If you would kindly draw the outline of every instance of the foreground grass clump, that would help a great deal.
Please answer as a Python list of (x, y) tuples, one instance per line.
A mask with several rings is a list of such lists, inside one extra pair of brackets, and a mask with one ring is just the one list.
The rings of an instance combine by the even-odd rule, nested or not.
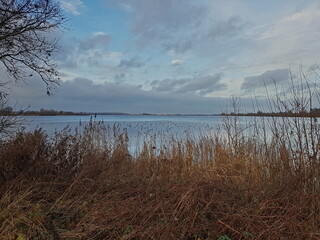
[[(204, 136), (199, 140), (190, 139), (180, 140), (172, 139), (155, 151), (153, 144), (145, 143), (141, 151), (134, 158), (129, 154), (127, 134), (108, 134), (103, 126), (90, 123), (82, 134), (71, 134), (67, 131), (57, 134), (53, 140), (48, 138), (44, 132), (40, 130), (30, 133), (20, 133), (0, 145), (0, 233), (1, 239), (148, 239), (187, 239), (202, 240), (217, 239), (221, 240), (238, 239), (320, 239), (320, 181), (319, 176), (320, 166), (319, 156), (312, 155), (291, 146), (297, 138), (291, 135), (289, 140), (282, 137), (271, 136), (268, 143), (254, 136), (246, 138), (228, 133), (229, 138), (209, 137)], [(301, 134), (299, 144), (306, 145)]]

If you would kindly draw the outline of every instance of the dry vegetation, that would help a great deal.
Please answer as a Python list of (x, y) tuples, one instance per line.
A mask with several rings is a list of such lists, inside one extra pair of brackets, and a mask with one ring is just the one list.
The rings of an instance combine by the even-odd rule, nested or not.
[[(125, 133), (110, 134), (109, 129), (98, 123), (91, 122), (81, 134), (71, 134), (67, 130), (50, 139), (40, 130), (30, 133), (17, 133), (12, 139), (2, 142), (0, 146), (0, 231), (1, 239), (143, 239), (192, 239), (196, 240), (263, 239), (320, 239), (320, 178), (319, 144), (320, 132), (315, 118), (264, 118), (254, 123), (252, 133), (247, 137), (238, 117), (226, 117), (224, 124), (226, 135), (204, 136), (199, 140), (188, 138), (181, 140), (172, 139), (155, 151), (153, 144), (145, 142), (141, 152), (134, 157), (129, 154), (127, 137)], [(279, 108), (282, 103), (275, 101)], [(301, 95), (300, 102), (306, 99)]]

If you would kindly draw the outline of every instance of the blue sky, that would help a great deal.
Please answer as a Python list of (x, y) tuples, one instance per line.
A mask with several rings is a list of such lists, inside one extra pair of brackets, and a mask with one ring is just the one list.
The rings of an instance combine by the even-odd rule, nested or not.
[(47, 108), (59, 110), (140, 113), (144, 112), (155, 113), (219, 113), (228, 106), (228, 97), (239, 96), (244, 100), (244, 109), (250, 109), (252, 95), (262, 100), (265, 96), (264, 85), (274, 82), (285, 83), (289, 78), (289, 69), (294, 72), (301, 64), (306, 74), (310, 73), (309, 68), (319, 63), (320, 35), (320, 2), (316, 0), (272, 0), (266, 1), (244, 0), (61, 0), (61, 5), (68, 17), (67, 30), (53, 33), (61, 44), (61, 51), (56, 57), (62, 81), (52, 97), (45, 96), (45, 88), (38, 79), (29, 79), (26, 84), (12, 87), (11, 99), (24, 107), (28, 106), (32, 109)]

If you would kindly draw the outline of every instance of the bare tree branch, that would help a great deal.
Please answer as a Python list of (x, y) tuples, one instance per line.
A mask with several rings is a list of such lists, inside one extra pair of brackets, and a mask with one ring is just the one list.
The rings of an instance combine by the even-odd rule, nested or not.
[[(65, 21), (60, 4), (57, 0), (0, 0), (0, 63), (2, 63), (8, 74), (14, 81), (19, 82), (35, 75), (38, 75), (46, 85), (47, 89), (47, 94), (50, 95), (52, 90), (59, 82), (58, 73), (56, 69), (56, 65), (53, 61), (53, 55), (58, 49), (57, 42), (48, 37), (54, 30), (61, 29)], [(11, 114), (13, 108), (7, 107), (7, 98), (8, 90), (6, 87), (9, 81), (4, 81), (0, 79), (0, 136), (10, 134), (18, 125), (20, 118)]]
[(33, 73), (39, 75), (47, 87), (47, 92), (49, 95), (51, 91), (58, 83), (58, 73), (52, 56), (58, 49), (57, 42), (48, 38), (48, 33), (54, 30), (62, 28), (65, 21), (59, 2), (55, 0), (0, 0), (0, 60), (6, 69), (9, 75), (13, 77), (15, 81), (19, 81), (24, 80), (29, 77), (33, 76)]

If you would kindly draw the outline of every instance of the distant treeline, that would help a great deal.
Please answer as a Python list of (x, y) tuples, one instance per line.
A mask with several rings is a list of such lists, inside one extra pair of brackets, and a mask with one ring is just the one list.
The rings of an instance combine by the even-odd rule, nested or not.
[(59, 111), (51, 109), (41, 109), (38, 111), (30, 110), (26, 110), (14, 111), (12, 107), (7, 107), (0, 110), (0, 116), (9, 115), (16, 116), (14, 115), (31, 116), (56, 116), (63, 115), (61, 116), (68, 115), (120, 115), (134, 115), (155, 116), (218, 116), (221, 114), (165, 114), (143, 113), (138, 113), (134, 114), (118, 112), (83, 112), (63, 111)]
[(0, 115), (14, 115), (33, 116), (48, 116), (67, 115), (90, 115), (89, 113), (81, 112), (63, 111), (58, 111), (50, 109), (41, 109), (38, 111), (29, 111), (31, 110), (23, 111), (24, 110), (16, 111), (12, 111), (14, 110), (10, 107), (3, 108), (5, 109), (0, 110)]
[(30, 110), (26, 110), (14, 111), (12, 107), (7, 107), (0, 110), (0, 116), (6, 116), (10, 115), (15, 116), (19, 115), (26, 116), (57, 116), (62, 115), (60, 116), (77, 115), (109, 115), (139, 115), (162, 116), (254, 116), (277, 117), (320, 117), (320, 108), (314, 108), (309, 111), (304, 111), (296, 112), (292, 111), (280, 112), (266, 112), (258, 111), (255, 113), (238, 113), (230, 112), (232, 113), (210, 114), (154, 114), (148, 113), (134, 114), (114, 112), (83, 112), (63, 111), (61, 110), (59, 111), (51, 109), (41, 109), (38, 111)]
[(295, 112), (288, 110), (290, 111), (282, 112), (265, 112), (259, 111), (255, 113), (232, 113), (234, 112), (228, 113), (221, 113), (221, 116), (256, 116), (275, 117), (320, 117), (320, 108), (314, 108), (309, 111), (305, 111)]
[(65, 111), (59, 110), (59, 111), (51, 109), (40, 109), (39, 111), (31, 110), (26, 110), (14, 111), (12, 107), (7, 107), (0, 110), (0, 116), (9, 116), (7, 115), (16, 116), (57, 116), (62, 115), (60, 116), (77, 115), (85, 115), (83, 116), (90, 115), (129, 115), (128, 113), (108, 112), (81, 112)]

